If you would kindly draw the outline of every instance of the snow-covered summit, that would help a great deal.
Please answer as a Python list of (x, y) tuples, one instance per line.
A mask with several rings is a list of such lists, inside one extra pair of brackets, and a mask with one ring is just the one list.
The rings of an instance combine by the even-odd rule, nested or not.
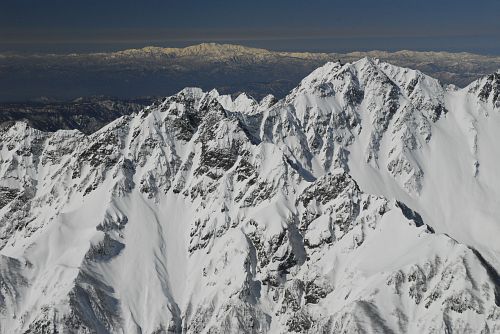
[(20, 121), (0, 128), (0, 332), (155, 333), (269, 332), (338, 333), (368, 332), (409, 333), (493, 333), (500, 330), (499, 274), (500, 180), (498, 173), (500, 114), (478, 94), (489, 82), (494, 96), (495, 74), (464, 89), (449, 90), (420, 72), (365, 58), (352, 64), (329, 63), (310, 74), (286, 98), (277, 101), (270, 95), (259, 102), (245, 94), (234, 97), (195, 88), (185, 89), (133, 115), (120, 118), (92, 135), (63, 131), (48, 134), (30, 128)]

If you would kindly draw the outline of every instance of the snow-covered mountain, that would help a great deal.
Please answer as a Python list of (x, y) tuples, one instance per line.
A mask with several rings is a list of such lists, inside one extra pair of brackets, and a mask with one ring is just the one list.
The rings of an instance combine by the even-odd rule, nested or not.
[(234, 98), (190, 87), (134, 115), (122, 117), (88, 137), (76, 131), (41, 132), (19, 122), (0, 129), (0, 333), (385, 333), (500, 333), (500, 191), (500, 72), (486, 77), (462, 89), (442, 86), (438, 81), (419, 72), (366, 58), (351, 64), (329, 63), (314, 71), (281, 101), (269, 96), (259, 102), (244, 94)]

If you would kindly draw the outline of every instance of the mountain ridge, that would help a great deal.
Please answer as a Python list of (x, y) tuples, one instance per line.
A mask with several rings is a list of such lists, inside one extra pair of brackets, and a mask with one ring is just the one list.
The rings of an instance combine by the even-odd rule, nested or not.
[(342, 53), (283, 52), (226, 44), (207, 43), (183, 48), (172, 48), (150, 47), (105, 53), (77, 54), (1, 54), (0, 59), (0, 78), (11, 78), (0, 81), (0, 101), (23, 101), (37, 99), (41, 96), (59, 100), (72, 100), (81, 96), (111, 96), (124, 99), (146, 96), (165, 96), (174, 94), (187, 86), (199, 86), (206, 90), (217, 88), (224, 94), (235, 94), (246, 92), (260, 99), (269, 93), (281, 98), (297, 85), (301, 79), (313, 70), (326, 62), (339, 60), (343, 63), (356, 61), (368, 55), (402, 67), (418, 69), (427, 74), (437, 78), (445, 84), (453, 84), (463, 87), (478, 78), (495, 71), (500, 67), (500, 57), (460, 53), (401, 51), (395, 52), (377, 51)]
[(120, 51), (104, 52), (76, 53), (56, 54), (37, 53), (31, 54), (1, 53), (3, 57), (14, 56), (41, 56), (45, 55), (58, 56), (98, 55), (130, 55), (144, 53), (152, 53), (177, 54), (189, 56), (211, 53), (214, 54), (234, 54), (238, 53), (257, 54), (270, 54), (295, 55), (306, 57), (312, 55), (316, 55), (320, 57), (328, 57), (328, 55), (347, 55), (356, 56), (360, 58), (367, 57), (376, 58), (382, 55), (388, 55), (392, 54), (409, 56), (420, 55), (424, 56), (435, 55), (449, 56), (450, 57), (455, 55), (472, 57), (495, 58), (495, 55), (483, 55), (467, 52), (428, 51), (403, 50), (393, 51), (378, 50), (362, 51), (354, 51), (342, 53), (338, 52), (282, 51), (269, 50), (264, 48), (253, 47), (236, 44), (230, 44), (209, 42), (192, 45), (184, 47), (164, 47), (151, 45), (140, 48), (125, 49)]
[(246, 95), (234, 97), (190, 87), (131, 115), (122, 117), (88, 136), (75, 131), (41, 132), (19, 122), (1, 128), (0, 173), (2, 204), (0, 211), (0, 297), (5, 306), (0, 311), (0, 332), (122, 332), (127, 333), (300, 332), (350, 333), (354, 332), (437, 333), (494, 332), (500, 330), (499, 250), (495, 237), (500, 228), (497, 218), (500, 181), (496, 175), (500, 121), (496, 75), (483, 78), (462, 89), (447, 87), (420, 72), (368, 58), (352, 63), (328, 63), (310, 74), (282, 100), (269, 96), (258, 101)]

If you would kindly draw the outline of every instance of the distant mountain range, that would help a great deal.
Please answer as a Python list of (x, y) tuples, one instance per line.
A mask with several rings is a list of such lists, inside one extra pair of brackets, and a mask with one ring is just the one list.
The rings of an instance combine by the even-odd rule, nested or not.
[(279, 98), (283, 97), (305, 76), (328, 61), (353, 62), (366, 56), (390, 62), (396, 65), (417, 69), (440, 80), (444, 84), (453, 84), (463, 87), (479, 77), (495, 71), (500, 67), (500, 58), (464, 53), (428, 52), (401, 51), (392, 53), (383, 51), (357, 52), (343, 54), (280, 52), (234, 45), (206, 43), (184, 48), (170, 48), (150, 47), (107, 53), (77, 54), (34, 54), (30, 55), (10, 54), (0, 54), (0, 101), (25, 101), (41, 98), (70, 100), (80, 97), (103, 95), (118, 98), (126, 98), (148, 96), (164, 96), (173, 94), (188, 86), (196, 86), (205, 89), (215, 88), (223, 94), (234, 94), (244, 92), (259, 99), (268, 94), (272, 94)]

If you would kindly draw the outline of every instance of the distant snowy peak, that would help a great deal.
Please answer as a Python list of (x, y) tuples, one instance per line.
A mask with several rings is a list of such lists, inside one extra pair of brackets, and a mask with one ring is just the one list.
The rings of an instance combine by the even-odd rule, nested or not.
[(218, 61), (231, 61), (247, 59), (250, 62), (256, 59), (267, 59), (275, 61), (281, 58), (295, 58), (307, 60), (314, 60), (318, 61), (331, 59), (331, 55), (324, 53), (294, 52), (282, 52), (231, 44), (207, 43), (201, 43), (201, 44), (190, 46), (183, 48), (167, 48), (150, 46), (139, 49), (132, 49), (105, 54), (104, 55), (110, 57), (142, 58), (155, 57), (188, 57), (194, 59), (201, 56), (207, 60)]
[(115, 55), (124, 56), (134, 56), (132, 55), (141, 56), (152, 55), (163, 56), (167, 55), (172, 56), (188, 56), (192, 57), (196, 56), (215, 57), (224, 57), (222, 58), (233, 57), (239, 55), (265, 55), (270, 54), (273, 52), (263, 49), (253, 48), (236, 45), (212, 43), (201, 43), (201, 44), (190, 46), (183, 48), (177, 48), (147, 47), (139, 49), (133, 49), (116, 52)]

